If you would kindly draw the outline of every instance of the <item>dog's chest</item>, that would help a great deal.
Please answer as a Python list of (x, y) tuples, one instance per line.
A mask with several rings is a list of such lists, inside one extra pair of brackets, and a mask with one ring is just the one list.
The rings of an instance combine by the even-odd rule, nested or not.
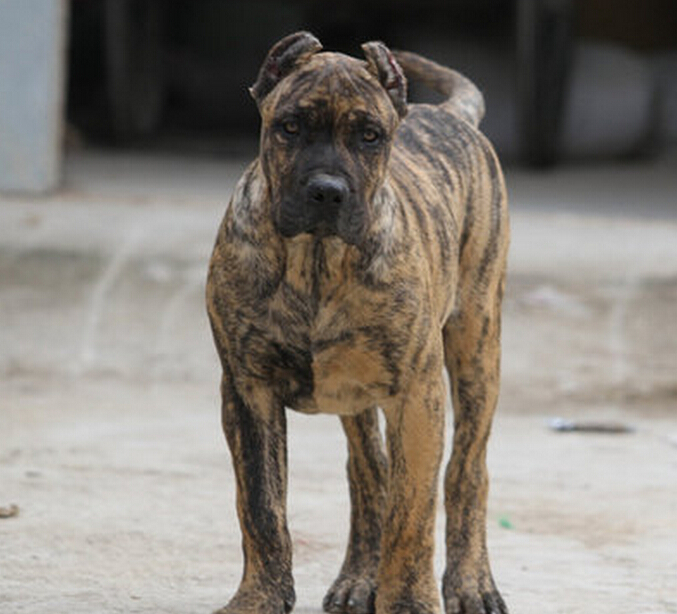
[(279, 389), (284, 400), (291, 408), (312, 413), (319, 412), (342, 414), (358, 412), (397, 392), (399, 371), (394, 356), (401, 352), (396, 346), (390, 326), (372, 313), (364, 313), (349, 301), (344, 303), (331, 302), (321, 308), (308, 326), (301, 325), (295, 316), (271, 312), (271, 327), (264, 361), (271, 366), (271, 386)]
[(284, 278), (268, 305), (265, 324), (261, 326), (260, 355), (255, 359), (267, 366), (265, 370), (272, 386), (289, 406), (300, 411), (344, 414), (358, 412), (397, 392), (399, 381), (397, 356), (401, 354), (406, 340), (398, 330), (387, 296), (382, 292), (367, 288), (357, 280), (354, 271), (359, 256), (328, 240), (320, 247), (316, 244), (297, 250), (290, 250)]

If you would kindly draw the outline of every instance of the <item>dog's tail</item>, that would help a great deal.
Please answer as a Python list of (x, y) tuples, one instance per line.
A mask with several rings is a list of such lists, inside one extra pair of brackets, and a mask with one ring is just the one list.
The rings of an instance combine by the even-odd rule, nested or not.
[(483, 95), (475, 85), (467, 78), (458, 72), (411, 52), (393, 50), (393, 54), (408, 78), (421, 82), (434, 91), (446, 96), (447, 98), (441, 105), (471, 124), (477, 127), (484, 116), (485, 108)]

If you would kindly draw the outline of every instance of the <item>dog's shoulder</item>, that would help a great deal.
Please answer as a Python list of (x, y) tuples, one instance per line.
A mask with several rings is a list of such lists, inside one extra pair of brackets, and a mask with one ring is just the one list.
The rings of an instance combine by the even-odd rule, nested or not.
[(258, 223), (264, 215), (263, 207), (265, 194), (264, 182), (260, 167), (259, 159), (257, 158), (249, 164), (236, 184), (225, 214), (220, 234), (220, 238), (237, 242), (251, 240), (253, 235), (258, 228)]
[(253, 297), (258, 300), (270, 294), (278, 286), (284, 263), (284, 252), (280, 238), (274, 230), (266, 204), (265, 182), (261, 173), (259, 160), (255, 159), (246, 169), (237, 183), (218, 231), (211, 257), (208, 284), (219, 288), (222, 293), (229, 287), (234, 292)]

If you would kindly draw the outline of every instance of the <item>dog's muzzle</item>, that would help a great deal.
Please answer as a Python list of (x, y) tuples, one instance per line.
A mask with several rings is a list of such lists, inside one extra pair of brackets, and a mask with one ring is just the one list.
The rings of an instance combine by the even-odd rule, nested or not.
[(321, 236), (337, 235), (352, 243), (354, 239), (353, 235), (354, 218), (357, 214), (355, 200), (347, 179), (340, 175), (323, 172), (317, 172), (310, 175), (307, 180), (299, 185), (294, 197), (282, 201), (277, 218), (277, 227), (283, 236), (292, 237), (302, 233), (311, 233)]

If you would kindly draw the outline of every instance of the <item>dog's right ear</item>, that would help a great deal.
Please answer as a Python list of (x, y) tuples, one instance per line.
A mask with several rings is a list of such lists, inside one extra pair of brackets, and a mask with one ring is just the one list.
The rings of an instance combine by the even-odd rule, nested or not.
[(260, 107), (261, 102), (280, 80), (293, 71), (295, 67), (306, 61), (315, 53), (323, 48), (318, 39), (308, 32), (302, 31), (283, 38), (271, 48), (260, 70), (256, 81), (253, 86), (249, 89), (250, 93)]

